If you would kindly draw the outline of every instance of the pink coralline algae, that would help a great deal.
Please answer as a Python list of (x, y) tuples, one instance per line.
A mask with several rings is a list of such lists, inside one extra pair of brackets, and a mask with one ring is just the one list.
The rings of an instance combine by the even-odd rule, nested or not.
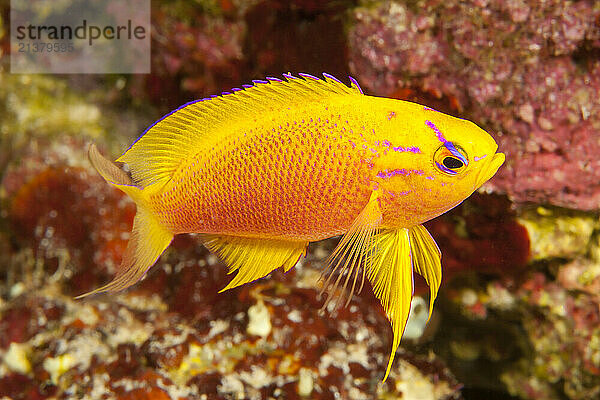
[[(243, 21), (226, 19), (220, 16), (210, 16), (199, 12), (193, 8), (187, 8), (180, 4), (175, 11), (160, 7), (155, 10), (153, 18), (153, 54), (152, 65), (153, 73), (145, 80), (146, 90), (152, 100), (159, 102), (168, 93), (171, 106), (178, 102), (177, 95), (181, 93), (214, 93), (223, 85), (231, 87), (240, 82), (240, 66), (242, 62), (242, 49), (245, 26)], [(182, 19), (178, 12), (192, 20)]]
[(149, 97), (152, 102), (164, 107), (166, 112), (192, 98), (199, 98), (226, 90), (251, 80), (288, 71), (307, 72), (318, 74), (325, 72), (338, 76), (348, 76), (346, 42), (343, 20), (340, 16), (352, 2), (348, 0), (334, 1), (296, 0), (292, 1), (274, 0), (220, 0), (201, 2), (158, 2), (152, 11), (152, 73), (146, 76), (134, 78), (130, 89), (133, 99)]
[(585, 210), (599, 209), (600, 202), (600, 145), (597, 138), (600, 129), (600, 22), (600, 3), (589, 0), (570, 2), (559, 1), (529, 2), (522, 0), (504, 0), (444, 1), (420, 1), (413, 7), (413, 2), (382, 2), (370, 8), (354, 9), (354, 24), (349, 34), (351, 68), (365, 87), (378, 94), (389, 95), (405, 89), (412, 89), (447, 97), (456, 101), (461, 115), (473, 120), (498, 137), (501, 150), (507, 153), (508, 161), (489, 186), (506, 192), (517, 202), (538, 202)]

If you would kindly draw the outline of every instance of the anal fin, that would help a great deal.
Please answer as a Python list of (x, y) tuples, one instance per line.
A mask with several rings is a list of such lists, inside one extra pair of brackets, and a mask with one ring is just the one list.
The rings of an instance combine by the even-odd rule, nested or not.
[(238, 272), (228, 285), (219, 292), (237, 287), (261, 278), (278, 268), (283, 267), (285, 272), (291, 269), (305, 253), (309, 242), (303, 241), (298, 241), (252, 238), (223, 235), (202, 235), (205, 239), (205, 245), (212, 251), (218, 254), (226, 263), (229, 267), (229, 273)]

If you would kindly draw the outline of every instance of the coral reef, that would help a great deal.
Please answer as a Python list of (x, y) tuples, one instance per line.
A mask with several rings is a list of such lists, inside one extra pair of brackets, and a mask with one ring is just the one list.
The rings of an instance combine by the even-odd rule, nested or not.
[[(521, 211), (518, 220), (525, 228), (532, 241), (533, 262), (525, 269), (507, 274), (502, 278), (491, 278), (480, 275), (462, 276), (446, 285), (448, 303), (444, 305), (440, 329), (434, 348), (443, 359), (448, 360), (451, 369), (467, 387), (499, 387), (498, 377), (512, 395), (525, 399), (549, 398), (590, 399), (600, 396), (600, 330), (598, 326), (600, 315), (600, 269), (598, 229), (600, 225), (597, 216), (556, 208), (531, 207)], [(473, 375), (471, 371), (474, 367), (487, 372)]]
[[(583, 400), (600, 396), (600, 224), (596, 213), (600, 198), (599, 145), (596, 139), (600, 126), (600, 5), (592, 0), (528, 2), (520, 0), (472, 0), (363, 1), (358, 8), (355, 1), (203, 0), (195, 2), (177, 1), (153, 3), (152, 74), (144, 76), (57, 77), (6, 74), (6, 57), (0, 59), (0, 260), (0, 395), (15, 399), (78, 398), (160, 399), (285, 398), (348, 398), (459, 399), (502, 398)], [(342, 78), (351, 69), (367, 92), (413, 100), (473, 120), (496, 135), (509, 160), (492, 182), (453, 211), (426, 224), (443, 252), (443, 283), (432, 321), (426, 326), (428, 301), (418, 296), (414, 301), (409, 324), (389, 380), (381, 383), (392, 335), (379, 304), (368, 289), (354, 298), (348, 308), (321, 313), (316, 279), (336, 241), (311, 244), (307, 259), (287, 274), (277, 271), (267, 279), (219, 294), (229, 280), (224, 266), (191, 235), (178, 237), (146, 279), (125, 293), (75, 301), (71, 298), (110, 280), (123, 254), (135, 206), (93, 172), (86, 158), (87, 141), (96, 141), (106, 154), (116, 155), (155, 118), (192, 98), (204, 97), (257, 78), (289, 71), (329, 72)], [(10, 51), (6, 33), (7, 3), (0, 5), (0, 56)], [(427, 296), (427, 287), (418, 279), (416, 294)]]
[[(0, 281), (0, 393), (15, 399), (76, 398), (98, 398), (105, 396), (123, 399), (262, 398), (393, 398), (402, 395), (406, 398), (459, 399), (461, 386), (434, 353), (411, 351), (409, 346), (400, 351), (387, 383), (380, 383), (393, 336), (378, 300), (366, 289), (345, 309), (318, 313), (322, 302), (316, 282), (324, 260), (334, 243), (327, 241), (313, 245), (306, 261), (288, 273), (276, 272), (268, 279), (218, 294), (229, 279), (225, 267), (192, 236), (179, 236), (148, 277), (128, 292), (75, 301), (72, 297), (106, 282), (114, 272), (112, 268), (122, 257), (135, 206), (120, 193), (105, 183), (92, 169), (86, 159), (86, 141), (71, 135), (56, 136), (47, 131), (48, 137), (39, 132), (22, 147), (18, 158), (11, 158), (2, 180), (3, 224)], [(424, 301), (415, 302), (417, 320), (411, 323), (412, 337), (420, 338), (427, 315)], [(101, 132), (94, 135), (109, 140), (103, 125), (89, 122), (89, 128)], [(61, 85), (50, 78), (32, 79), (31, 85)], [(49, 114), (53, 105), (50, 101), (40, 112)], [(82, 97), (82, 107), (96, 108)], [(66, 98), (75, 95), (65, 88)]]
[(530, 259), (530, 234), (523, 225), (523, 220), (517, 218), (515, 211), (511, 207), (511, 203), (505, 196), (482, 194), (476, 193), (468, 200), (448, 213), (425, 224), (442, 250), (444, 269), (443, 280), (448, 281), (457, 273), (474, 270), (484, 273), (494, 273), (500, 275), (518, 275), (524, 268)]
[(502, 150), (506, 152), (509, 161), (489, 186), (509, 193), (515, 201), (545, 203), (584, 210), (596, 210), (600, 202), (600, 162), (597, 156), (600, 150), (596, 137), (600, 126), (600, 101), (596, 94), (600, 89), (600, 3), (589, 0), (573, 2), (554, 1), (538, 2), (488, 0), (460, 1), (452, 0), (407, 2), (393, 1), (372, 2), (353, 11), (354, 23), (349, 34), (350, 58), (351, 69), (368, 89), (379, 94), (389, 95), (401, 88), (410, 88), (449, 97), (462, 110), (461, 115), (475, 121), (497, 135)]
[(286, 72), (303, 72), (317, 74), (328, 72), (341, 77), (348, 75), (346, 42), (342, 14), (346, 8), (354, 4), (353, 0), (335, 1), (228, 0), (216, 1), (193, 2), (178, 1), (158, 4), (153, 9), (152, 22), (154, 33), (152, 39), (152, 74), (144, 78), (135, 78), (130, 86), (130, 91), (134, 97), (144, 95), (167, 111), (192, 98), (200, 98), (236, 87), (245, 82), (271, 75), (276, 76)]
[(550, 398), (588, 399), (597, 397), (600, 389), (598, 347), (598, 214), (581, 211), (599, 210), (600, 199), (599, 144), (596, 137), (600, 129), (600, 102), (596, 94), (600, 88), (600, 3), (586, 0), (574, 2), (551, 1), (541, 2), (480, 0), (466, 1), (370, 1), (355, 9), (349, 34), (350, 66), (364, 86), (376, 93), (414, 100), (437, 97), (447, 105), (440, 109), (469, 118), (497, 135), (500, 148), (507, 153), (508, 161), (486, 188), (506, 192), (516, 205), (517, 218), (511, 216), (514, 205), (506, 204), (495, 223), (489, 214), (499, 209), (490, 196), (475, 197), (456, 210), (428, 224), (442, 249), (445, 278), (468, 267), (477, 268), (477, 273), (462, 274), (445, 283), (447, 303), (442, 302), (440, 328), (433, 347), (467, 388), (506, 390), (523, 399)]
[[(386, 384), (379, 383), (381, 370), (386, 360), (387, 340), (381, 340), (380, 330), (385, 324), (384, 316), (372, 313), (373, 300), (359, 301), (335, 318), (317, 316), (318, 303), (315, 290), (295, 288), (274, 279), (253, 285), (249, 290), (219, 296), (216, 301), (206, 302), (202, 292), (205, 288), (195, 289), (185, 295), (196, 299), (197, 313), (192, 317), (183, 317), (173, 305), (174, 296), (151, 295), (147, 287), (109, 298), (75, 302), (50, 288), (35, 293), (27, 292), (12, 298), (10, 305), (3, 306), (0, 321), (2, 337), (10, 333), (7, 327), (34, 326), (35, 334), (28, 337), (11, 337), (11, 346), (3, 346), (0, 368), (0, 392), (15, 398), (96, 398), (101, 394), (123, 399), (262, 398), (276, 397), (293, 398), (304, 397), (330, 399), (338, 397), (354, 399), (399, 396), (401, 392), (408, 398), (459, 399), (459, 385), (440, 362), (433, 357), (399, 354), (397, 364)], [(210, 281), (210, 270), (221, 267), (214, 265), (199, 266), (189, 263), (179, 268), (180, 272)], [(223, 307), (229, 312), (214, 312)]]

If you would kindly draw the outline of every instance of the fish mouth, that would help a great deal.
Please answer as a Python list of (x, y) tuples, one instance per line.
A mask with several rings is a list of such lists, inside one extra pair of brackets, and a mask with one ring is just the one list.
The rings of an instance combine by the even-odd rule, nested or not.
[(487, 164), (480, 172), (477, 181), (476, 188), (480, 187), (486, 182), (493, 177), (499, 168), (505, 161), (505, 154), (501, 153), (495, 153), (491, 160)]

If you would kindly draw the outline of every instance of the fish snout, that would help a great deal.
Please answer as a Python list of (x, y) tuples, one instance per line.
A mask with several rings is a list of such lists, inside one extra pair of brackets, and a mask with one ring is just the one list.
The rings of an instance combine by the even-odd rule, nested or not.
[(493, 177), (499, 168), (505, 161), (505, 153), (495, 153), (485, 166), (483, 167), (478, 176), (476, 185), (475, 189), (479, 188), (486, 182)]

